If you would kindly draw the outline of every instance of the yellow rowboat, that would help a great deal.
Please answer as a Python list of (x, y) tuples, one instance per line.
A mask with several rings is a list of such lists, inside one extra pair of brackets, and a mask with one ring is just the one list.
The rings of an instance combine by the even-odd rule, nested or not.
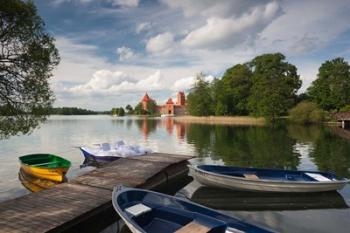
[(19, 157), (21, 168), (27, 173), (31, 175), (36, 177), (54, 181), (61, 182), (64, 180), (65, 175), (70, 167), (71, 166), (71, 162), (58, 156), (50, 154), (30, 154), (32, 155), (27, 155)]
[(25, 187), (30, 190), (30, 191), (35, 192), (52, 187), (62, 182), (57, 182), (49, 180), (38, 178), (31, 175), (27, 173), (21, 168), (18, 174), (19, 178), (19, 179), (23, 185)]

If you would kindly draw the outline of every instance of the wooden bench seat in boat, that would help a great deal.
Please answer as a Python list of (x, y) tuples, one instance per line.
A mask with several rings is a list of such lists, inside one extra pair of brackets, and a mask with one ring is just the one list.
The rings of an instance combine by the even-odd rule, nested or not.
[(206, 226), (202, 225), (199, 223), (195, 221), (192, 221), (175, 232), (176, 233), (195, 233), (193, 232), (200, 233), (206, 233), (210, 231), (211, 229)]
[(245, 178), (249, 179), (258, 180), (259, 180), (259, 177), (254, 174), (243, 174)]

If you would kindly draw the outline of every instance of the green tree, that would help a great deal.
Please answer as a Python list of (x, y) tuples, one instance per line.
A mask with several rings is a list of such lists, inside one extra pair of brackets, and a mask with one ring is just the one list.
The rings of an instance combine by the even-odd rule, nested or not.
[(287, 111), (294, 103), (297, 91), (301, 86), (301, 81), (297, 72), (297, 68), (293, 65), (285, 61), (285, 56), (279, 52), (274, 54), (264, 54), (253, 59), (250, 65), (253, 72), (252, 79), (253, 82), (250, 95), (248, 101), (248, 105), (251, 113), (256, 116), (264, 116), (274, 122), (276, 117), (287, 112)]
[(153, 115), (157, 114), (158, 110), (157, 109), (157, 105), (155, 101), (154, 100), (150, 100), (147, 105), (148, 111), (147, 110), (148, 114)]
[(318, 77), (317, 78), (308, 89), (308, 92), (312, 100), (319, 104), (323, 109), (328, 110), (338, 110), (350, 103), (350, 67), (348, 63), (342, 58), (337, 58), (330, 61), (323, 63), (319, 69)]
[(54, 45), (54, 39), (44, 29), (44, 23), (37, 13), (37, 9), (31, 1), (11, 0), (1, 0), (0, 3), (0, 110), (0, 137), (6, 137), (20, 133), (28, 133), (41, 122), (45, 120), (45, 117), (54, 100), (53, 94), (50, 89), (48, 80), (52, 75), (52, 70), (59, 62), (59, 57), (58, 52)]
[[(221, 81), (222, 81), (221, 88), (217, 88), (215, 92), (218, 97), (217, 108), (215, 108), (219, 110), (224, 108), (219, 106), (226, 106), (226, 110), (228, 114), (233, 115), (244, 115), (248, 114), (248, 106), (247, 101), (250, 94), (250, 90), (252, 85), (252, 73), (247, 64), (238, 64), (226, 70), (226, 71)], [(220, 111), (216, 111), (216, 113), (220, 113)]]
[(303, 101), (299, 103), (289, 111), (289, 115), (290, 115), (292, 121), (305, 124), (322, 122), (324, 119), (324, 115), (325, 117), (324, 111), (319, 108), (315, 103), (308, 101)]
[(141, 102), (137, 104), (134, 108), (134, 113), (137, 115), (144, 115), (148, 113), (143, 109), (142, 104)]
[(197, 78), (193, 88), (191, 89), (189, 94), (187, 98), (188, 110), (191, 115), (198, 116), (208, 116), (214, 114), (214, 101), (212, 95), (212, 90), (210, 85), (209, 82), (205, 81), (204, 79), (204, 75), (201, 73), (197, 75)]
[(133, 109), (131, 105), (128, 104), (125, 108), (127, 112), (127, 114), (132, 114), (133, 113)]

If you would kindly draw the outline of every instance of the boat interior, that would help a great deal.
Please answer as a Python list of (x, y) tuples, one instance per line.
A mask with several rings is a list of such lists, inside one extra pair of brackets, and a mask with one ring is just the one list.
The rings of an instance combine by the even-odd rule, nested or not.
[(334, 174), (325, 172), (311, 172), (286, 170), (274, 169), (267, 169), (245, 168), (240, 168), (223, 166), (201, 165), (198, 168), (205, 171), (225, 175), (244, 178), (256, 180), (267, 180), (290, 181), (307, 181), (311, 182), (332, 181), (337, 181), (338, 179)]
[[(187, 233), (191, 232), (206, 233), (242, 233), (254, 229), (261, 229), (252, 225), (244, 223), (216, 212), (200, 206), (193, 205), (185, 201), (164, 197), (160, 197), (151, 193), (143, 193), (142, 196), (134, 191), (127, 191), (118, 196), (118, 203), (124, 214), (132, 222), (142, 228), (146, 232), (166, 232)], [(264, 231), (255, 231), (258, 232), (266, 232)], [(129, 199), (135, 199), (132, 201)]]
[(70, 166), (70, 162), (66, 160), (50, 154), (37, 154), (35, 155), (29, 155), (20, 157), (21, 162), (27, 165), (38, 167), (52, 168), (61, 167), (68, 167)]

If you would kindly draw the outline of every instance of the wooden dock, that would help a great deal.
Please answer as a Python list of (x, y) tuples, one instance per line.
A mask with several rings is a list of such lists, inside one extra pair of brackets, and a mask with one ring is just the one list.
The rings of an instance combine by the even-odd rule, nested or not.
[(117, 185), (123, 185), (131, 187), (139, 187), (151, 189), (167, 182), (171, 179), (187, 172), (187, 160), (193, 158), (189, 156), (155, 153), (145, 156), (129, 158), (123, 158), (116, 161), (112, 162), (105, 167), (97, 169), (78, 177), (74, 178), (68, 182), (56, 186), (36, 193), (32, 193), (18, 198), (0, 203), (0, 232), (75, 232), (72, 229), (83, 222), (94, 218), (97, 214), (110, 213), (112, 209), (111, 198), (112, 189)]

